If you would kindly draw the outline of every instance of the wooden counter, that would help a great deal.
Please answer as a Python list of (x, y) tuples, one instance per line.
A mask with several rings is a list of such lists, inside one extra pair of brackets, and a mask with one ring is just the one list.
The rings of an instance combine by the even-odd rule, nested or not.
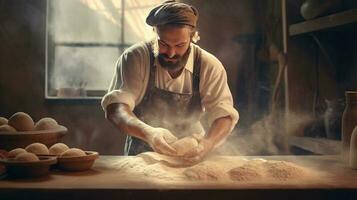
[[(43, 178), (33, 179), (11, 179), (5, 176), (0, 177), (0, 199), (36, 199), (168, 199), (195, 199), (205, 197), (205, 199), (239, 199), (243, 198), (256, 199), (268, 199), (272, 198), (281, 199), (299, 199), (308, 197), (308, 199), (357, 199), (357, 170), (353, 170), (346, 167), (341, 164), (336, 156), (263, 156), (259, 158), (289, 161), (305, 166), (328, 175), (312, 181), (289, 181), (244, 183), (220, 182), (210, 181), (212, 182), (188, 181), (184, 182), (166, 181), (158, 181), (142, 177), (131, 177), (127, 175), (123, 175), (119, 170), (112, 167), (114, 163), (126, 158), (122, 156), (101, 156), (96, 162), (92, 170), (84, 172), (77, 172), (73, 173), (53, 171), (49, 176)], [(232, 157), (233, 160), (240, 157)]]

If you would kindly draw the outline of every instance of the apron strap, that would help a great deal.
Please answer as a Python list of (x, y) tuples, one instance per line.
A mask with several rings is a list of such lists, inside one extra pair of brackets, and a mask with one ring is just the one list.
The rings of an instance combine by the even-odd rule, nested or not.
[(144, 101), (144, 102), (148, 100), (150, 92), (155, 86), (155, 79), (156, 65), (154, 63), (154, 55), (152, 47), (153, 43), (154, 42), (146, 42), (145, 44), (148, 49), (150, 56), (149, 54), (150, 59), (149, 72), (149, 78), (146, 90), (142, 101)]
[(192, 85), (192, 89), (193, 93), (199, 94), (199, 90), (200, 76), (201, 63), (202, 51), (197, 47), (195, 48), (194, 49), (194, 58), (193, 74)]

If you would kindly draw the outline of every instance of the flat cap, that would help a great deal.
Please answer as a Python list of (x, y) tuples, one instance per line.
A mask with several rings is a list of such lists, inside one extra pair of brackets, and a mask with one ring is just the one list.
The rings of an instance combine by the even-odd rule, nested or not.
[(179, 24), (188, 25), (194, 27), (196, 27), (198, 18), (198, 13), (197, 9), (192, 6), (187, 4), (174, 1), (170, 0), (172, 1), (166, 1), (151, 10), (149, 14), (146, 19), (146, 23), (151, 26), (155, 26), (171, 24)]

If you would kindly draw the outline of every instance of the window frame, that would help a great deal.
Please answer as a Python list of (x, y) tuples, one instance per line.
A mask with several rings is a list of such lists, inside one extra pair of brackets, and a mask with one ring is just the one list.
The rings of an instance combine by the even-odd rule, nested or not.
[[(62, 97), (62, 96), (53, 95), (56, 90), (52, 85), (50, 81), (53, 76), (54, 64), (54, 54), (56, 46), (77, 47), (94, 48), (99, 47), (103, 47), (118, 48), (119, 52), (120, 52), (118, 56), (127, 48), (133, 44), (125, 43), (125, 0), (121, 0), (121, 32), (120, 43), (114, 43), (92, 42), (87, 43), (75, 42), (63, 42), (55, 43), (50, 37), (49, 22), (50, 5), (50, 1), (54, 0), (46, 0), (46, 7), (45, 42), (45, 86), (44, 97), (45, 101), (54, 101), (81, 102), (92, 101), (96, 102), (101, 100), (103, 96), (107, 93), (107, 89), (99, 90), (86, 90), (87, 95), (85, 96)], [(53, 93), (49, 92), (52, 90)]]

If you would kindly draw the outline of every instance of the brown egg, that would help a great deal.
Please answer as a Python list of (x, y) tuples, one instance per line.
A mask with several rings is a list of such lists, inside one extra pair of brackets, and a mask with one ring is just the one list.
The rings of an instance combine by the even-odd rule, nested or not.
[(18, 154), (15, 158), (16, 161), (24, 161), (28, 162), (39, 161), (39, 159), (35, 154), (27, 152), (22, 153)]
[(48, 150), (47, 146), (43, 145), (45, 144), (37, 143), (33, 143), (29, 145), (24, 149), (28, 152), (36, 154), (47, 155), (49, 154), (49, 150)]
[(54, 129), (58, 127), (58, 123), (53, 118), (47, 117), (45, 118), (43, 118), (36, 123), (35, 126), (35, 130), (49, 130)]
[(76, 148), (72, 148), (65, 151), (65, 152), (61, 154), (61, 157), (74, 157), (85, 156), (86, 154), (83, 150)]
[(27, 152), (26, 151), (26, 150), (22, 148), (17, 148), (12, 150), (8, 153), (8, 157), (13, 158), (20, 154), (21, 153)]
[(17, 112), (9, 118), (8, 124), (13, 127), (18, 131), (30, 131), (34, 129), (34, 122), (32, 118), (27, 114), (23, 112)]
[(5, 124), (3, 125), (1, 125), (0, 128), (0, 132), (16, 132), (16, 129), (9, 125)]
[(8, 124), (8, 120), (5, 118), (4, 117), (0, 117), (0, 126), (6, 124)]
[(69, 148), (66, 144), (62, 143), (57, 143), (53, 145), (49, 148), (49, 153), (52, 155), (60, 155), (65, 152), (65, 151), (69, 149)]

